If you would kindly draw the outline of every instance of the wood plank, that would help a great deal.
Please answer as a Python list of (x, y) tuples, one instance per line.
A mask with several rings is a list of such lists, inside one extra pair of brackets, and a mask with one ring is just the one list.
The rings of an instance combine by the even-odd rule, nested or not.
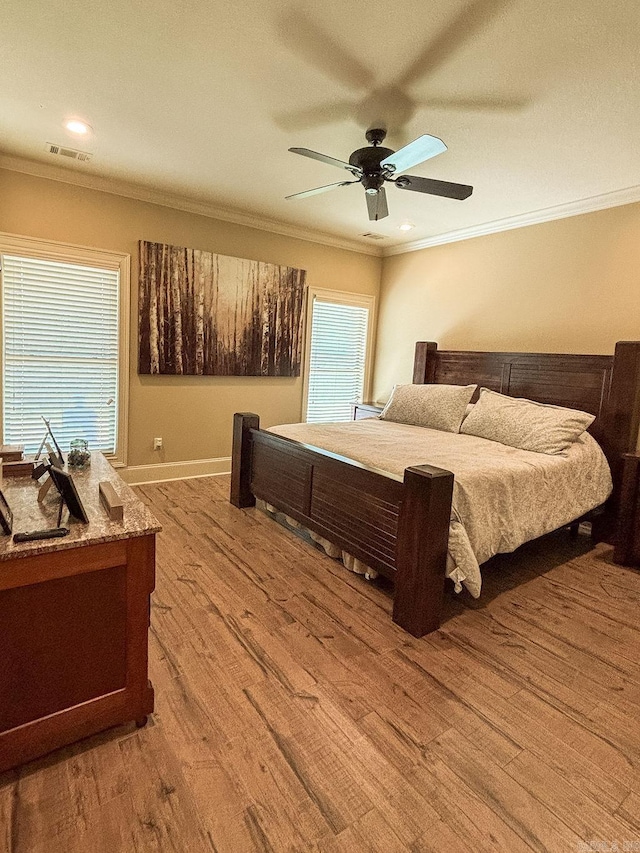
[(571, 685), (576, 681), (577, 670), (532, 645), (522, 643), (518, 634), (499, 628), (480, 614), (475, 614), (475, 624), (470, 618), (465, 626), (447, 631), (446, 635), (456, 641), (456, 649), (448, 652), (448, 657), (477, 661), (478, 666), (513, 680), (518, 689), (529, 687), (548, 700), (561, 706), (571, 707), (581, 713), (586, 713), (595, 709), (598, 700), (592, 696), (585, 696)]
[(437, 757), (444, 763), (477, 794), (487, 799), (497, 816), (524, 842), (537, 853), (546, 853), (550, 850), (576, 849), (581, 838), (536, 798), (528, 795), (524, 788), (514, 780), (505, 770), (487, 762), (480, 751), (467, 739), (454, 732), (448, 731), (428, 745), (425, 751), (427, 756)]
[[(351, 853), (355, 851), (362, 853), (405, 853), (409, 849), (406, 845), (389, 826), (381, 812), (377, 809), (373, 809), (337, 836), (319, 844), (318, 849), (322, 853)], [(412, 845), (412, 849), (416, 850), (421, 849), (416, 845)]]
[(177, 756), (168, 748), (163, 731), (156, 727), (147, 728), (139, 737), (125, 739), (121, 744), (123, 760), (128, 767), (135, 767), (137, 772), (129, 775), (127, 792), (132, 804), (132, 817), (127, 823), (130, 850), (180, 851), (185, 849), (196, 851), (211, 850), (209, 840), (189, 793)]
[(512, 700), (512, 705), (523, 709), (537, 719), (539, 724), (598, 766), (604, 768), (631, 789), (640, 782), (640, 764), (638, 760), (638, 746), (634, 745), (633, 753), (629, 754), (626, 750), (626, 738), (622, 737), (615, 725), (593, 725), (588, 717), (581, 718), (563, 713), (529, 691), (522, 690)]
[(633, 826), (636, 832), (640, 833), (640, 792), (631, 792), (617, 810), (615, 814), (625, 821)]
[[(501, 850), (526, 851), (532, 849), (500, 820), (491, 807), (473, 792), (471, 788), (443, 763), (427, 753), (427, 744), (417, 741), (396, 725), (384, 721), (375, 713), (365, 719), (367, 735), (403, 775), (432, 804), (449, 831), (445, 836), (453, 836), (458, 846), (476, 851), (496, 853)], [(439, 822), (433, 825), (438, 832)], [(455, 728), (448, 729), (455, 734)], [(423, 835), (429, 838), (430, 832)]]
[(621, 847), (623, 842), (631, 839), (635, 834), (635, 828), (621, 817), (616, 818), (572, 785), (567, 783), (543, 762), (527, 751), (524, 751), (505, 767), (505, 771), (526, 790), (582, 839), (590, 842), (595, 838), (618, 842)]
[[(580, 727), (574, 724), (568, 728), (576, 737), (575, 746), (566, 742), (565, 731), (542, 725), (541, 711), (554, 711), (530, 694), (537, 704), (519, 702), (523, 690), (515, 694), (508, 701), (489, 690), (470, 673), (463, 676), (448, 674), (441, 669), (437, 674), (443, 695), (433, 705), (442, 713), (466, 736), (475, 739), (475, 734), (481, 725), (488, 726), (494, 740), (489, 742), (489, 752), (494, 755), (503, 755), (509, 761), (509, 749), (516, 745), (529, 749), (546, 760), (564, 776), (582, 789), (590, 791), (596, 800), (612, 810), (618, 806), (631, 787), (632, 777), (624, 785), (606, 762), (600, 763), (582, 752), (580, 738)], [(497, 750), (501, 741), (503, 753)], [(396, 653), (401, 659), (405, 655)], [(477, 746), (483, 747), (482, 740)]]

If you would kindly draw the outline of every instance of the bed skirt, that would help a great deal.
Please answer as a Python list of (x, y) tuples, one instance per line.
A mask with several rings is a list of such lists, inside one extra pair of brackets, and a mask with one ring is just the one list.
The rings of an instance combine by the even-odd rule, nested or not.
[(277, 520), (284, 523), (293, 530), (301, 532), (322, 548), (329, 557), (340, 560), (347, 569), (370, 580), (375, 579), (379, 573), (350, 554), (304, 526), (272, 505), (260, 499), (256, 499), (256, 507)]

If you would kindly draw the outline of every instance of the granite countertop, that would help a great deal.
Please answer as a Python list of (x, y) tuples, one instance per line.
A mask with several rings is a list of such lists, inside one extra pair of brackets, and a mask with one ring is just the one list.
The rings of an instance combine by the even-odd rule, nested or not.
[[(81, 471), (64, 467), (71, 473), (89, 520), (89, 525), (70, 517), (66, 506), (63, 511), (61, 525), (70, 528), (70, 533), (65, 537), (14, 544), (11, 536), (0, 535), (0, 561), (150, 534), (159, 532), (161, 527), (157, 520), (145, 505), (119, 476), (102, 454), (93, 452), (90, 467)], [(60, 501), (59, 494), (53, 484), (42, 504), (37, 503), (38, 490), (45, 477), (37, 482), (28, 477), (4, 477), (2, 491), (13, 514), (13, 533), (56, 527)], [(98, 484), (104, 481), (110, 481), (124, 506), (123, 522), (111, 522), (99, 496)]]

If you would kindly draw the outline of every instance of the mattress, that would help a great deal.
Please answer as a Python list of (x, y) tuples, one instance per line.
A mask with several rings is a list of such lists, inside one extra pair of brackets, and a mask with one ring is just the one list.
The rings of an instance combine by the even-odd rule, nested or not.
[(340, 423), (278, 425), (269, 429), (276, 434), (345, 456), (366, 465), (400, 476), (411, 465), (429, 464), (454, 473), (454, 482), (446, 574), (459, 590), (462, 583), (474, 597), (479, 597), (482, 583), (480, 565), (496, 554), (511, 552), (524, 543), (567, 524), (603, 503), (612, 492), (611, 472), (603, 452), (593, 437), (585, 432), (562, 457), (517, 449), (479, 437), (372, 419)]

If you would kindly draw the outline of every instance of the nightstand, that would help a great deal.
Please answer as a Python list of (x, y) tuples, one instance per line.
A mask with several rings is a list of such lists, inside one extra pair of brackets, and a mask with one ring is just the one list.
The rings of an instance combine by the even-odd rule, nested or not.
[(385, 407), (371, 403), (355, 403), (352, 408), (352, 414), (353, 420), (356, 420), (373, 417), (380, 414)]

